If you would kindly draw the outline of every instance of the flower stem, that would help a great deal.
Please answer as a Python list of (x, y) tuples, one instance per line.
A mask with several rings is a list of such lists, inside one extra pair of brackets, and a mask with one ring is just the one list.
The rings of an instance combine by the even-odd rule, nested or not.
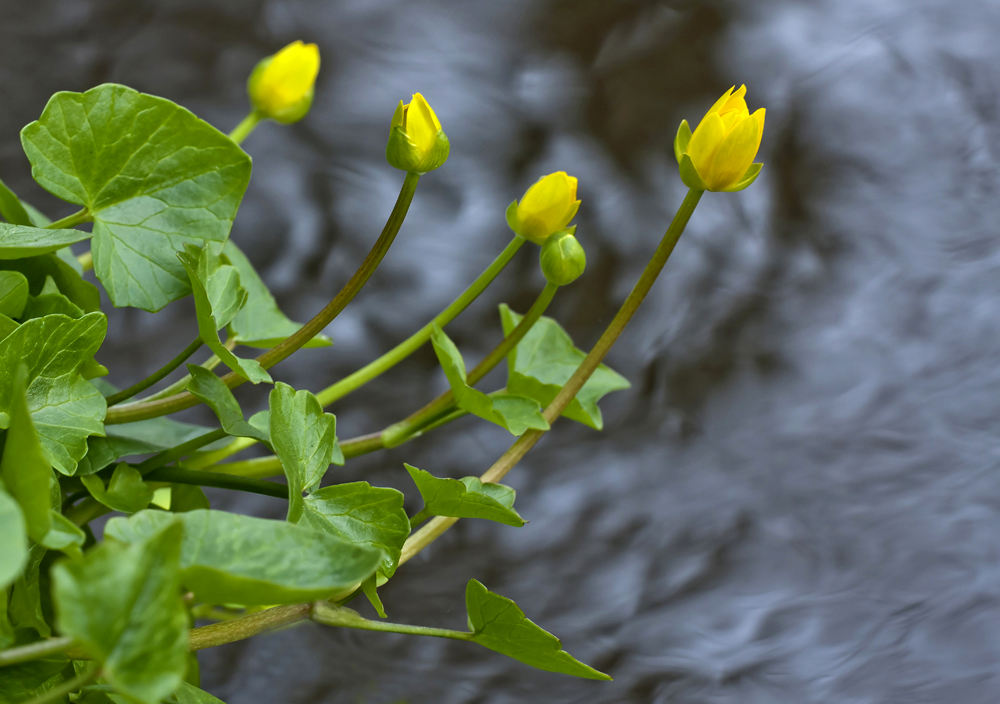
[(75, 213), (47, 225), (44, 229), (62, 229), (75, 227), (75, 226), (93, 220), (87, 208), (83, 208)]
[(0, 667), (3, 667), (41, 658), (45, 658), (62, 653), (74, 646), (74, 639), (66, 637), (61, 638), (51, 638), (22, 646), (0, 651)]
[(261, 121), (265, 119), (265, 116), (257, 110), (253, 110), (233, 129), (229, 136), (231, 140), (238, 144), (242, 143), (256, 127)]
[[(268, 350), (256, 358), (264, 369), (272, 367), (295, 352), (332, 322), (353, 299), (366, 283), (384, 257), (395, 238), (404, 220), (420, 177), (413, 173), (407, 173), (398, 198), (382, 233), (360, 267), (334, 298), (318, 313), (295, 333), (276, 346)], [(105, 424), (120, 424), (167, 415), (200, 404), (199, 398), (185, 391), (170, 397), (146, 403), (138, 403), (109, 409)], [(231, 390), (246, 380), (233, 372), (221, 378)]]
[(145, 460), (135, 467), (144, 475), (218, 440), (228, 437), (228, 433), (224, 429), (220, 428), (200, 435), (175, 447), (161, 452)]
[(195, 651), (235, 642), (309, 618), (313, 607), (313, 603), (303, 603), (275, 607), (228, 621), (189, 630), (189, 650)]
[(288, 500), (288, 487), (284, 484), (239, 476), (199, 470), (193, 470), (180, 467), (160, 467), (145, 475), (143, 480), (204, 486), (234, 490), (252, 493)]
[[(658, 277), (686, 226), (703, 193), (702, 191), (690, 189), (664, 236), (638, 281), (601, 337), (554, 399), (542, 413), (550, 425), (559, 417), (600, 364), (636, 312)], [(482, 482), (498, 483), (538, 441), (545, 431), (529, 430), (516, 441), (481, 477)], [(440, 536), (458, 520), (457, 518), (436, 517), (405, 541), (399, 564), (403, 564)]]
[(196, 338), (173, 359), (151, 375), (130, 387), (107, 397), (107, 405), (111, 407), (140, 393), (158, 382), (170, 374), (195, 353), (204, 343), (200, 338)]
[(473, 637), (473, 633), (445, 629), (433, 628), (375, 621), (363, 618), (355, 611), (348, 608), (337, 606), (327, 602), (316, 602), (313, 606), (311, 618), (314, 622), (333, 627), (345, 627), (365, 630), (437, 637), (459, 640), (469, 640)]

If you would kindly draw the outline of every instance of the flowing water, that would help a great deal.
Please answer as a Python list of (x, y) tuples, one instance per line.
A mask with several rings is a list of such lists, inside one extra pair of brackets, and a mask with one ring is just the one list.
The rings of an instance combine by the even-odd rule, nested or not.
[[(50, 92), (116, 81), (177, 100), (224, 129), (236, 124), (246, 109), (242, 83), (256, 59), (299, 37), (321, 44), (323, 67), (313, 113), (293, 129), (264, 124), (246, 143), (256, 174), (233, 232), (292, 316), (305, 320), (341, 286), (379, 232), (402, 178), (382, 158), (395, 102), (419, 89), (433, 103), (454, 145), (448, 165), (424, 179), (400, 238), (363, 294), (329, 329), (335, 347), (305, 352), (278, 368), (277, 376), (299, 388), (321, 389), (405, 337), (454, 297), (508, 241), (503, 209), (540, 175), (563, 168), (580, 178), (579, 234), (591, 261), (587, 275), (559, 296), (552, 309), (582, 347), (593, 342), (631, 286), (683, 195), (670, 145), (680, 118), (696, 119), (730, 84), (748, 83), (751, 108), (768, 107), (761, 179), (742, 195), (707, 194), (650, 298), (608, 360), (634, 387), (606, 399), (603, 434), (564, 421), (510, 476), (526, 528), (465, 520), (401, 571), (382, 593), (393, 620), (462, 629), (464, 584), (472, 576), (515, 601), (577, 656), (614, 675), (614, 683), (585, 682), (537, 671), (468, 644), (304, 626), (203, 653), (203, 685), (230, 704), (315, 702), (807, 704), (915, 703), (992, 704), (1000, 700), (1000, 230), (1000, 4), (992, 0), (694, 0), (667, 2), (628, 0), (274, 0), (4, 0), (0, 38), (1, 178), (57, 216), (70, 211), (31, 184), (15, 131), (39, 114)], [(481, 473), (511, 442), (501, 429), (467, 418), (418, 441), (332, 470), (337, 482), (363, 479), (412, 492), (403, 461), (450, 477)], [(131, 382), (172, 356), (195, 333), (191, 304), (184, 301), (158, 316), (117, 311), (102, 359), (119, 383)], [(414, 410), (446, 384), (427, 349), (337, 406), (341, 438), (374, 430)], [(497, 303), (524, 310), (543, 284), (529, 248), (449, 331), (468, 359), (478, 360), (500, 337)], [(279, 501), (215, 493), (215, 506), (281, 517)], [(247, 391), (245, 408), (264, 401), (261, 392)]]

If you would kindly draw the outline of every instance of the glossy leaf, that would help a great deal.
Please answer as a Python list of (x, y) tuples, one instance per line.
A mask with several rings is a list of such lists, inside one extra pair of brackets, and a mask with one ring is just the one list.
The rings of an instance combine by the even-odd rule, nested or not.
[(45, 229), (28, 226), (0, 223), (0, 259), (19, 259), (32, 257), (53, 252), (74, 243), (82, 241), (91, 237), (91, 233), (73, 229)]
[(18, 323), (17, 323), (7, 316), (0, 313), (0, 340), (2, 340), (12, 333), (18, 327)]
[(22, 145), (32, 164), (33, 178), (58, 197), (86, 208), (94, 219), (92, 247), (95, 270), (115, 306), (135, 306), (153, 312), (191, 291), (176, 255), (186, 243), (225, 242), (250, 177), (251, 159), (228, 137), (169, 100), (140, 93), (124, 86), (105, 84), (83, 93), (60, 92), (51, 97), (39, 120), (22, 129)]
[(252, 438), (270, 445), (270, 439), (266, 428), (256, 427), (244, 419), (242, 411), (232, 392), (215, 373), (200, 366), (187, 364), (191, 379), (187, 389), (211, 408), (219, 420), (222, 427), (229, 435)]
[(432, 341), (435, 352), (448, 380), (455, 397), (456, 404), (463, 410), (503, 427), (515, 436), (519, 436), (531, 428), (548, 431), (549, 425), (540, 412), (541, 408), (537, 401), (526, 397), (509, 394), (487, 395), (469, 386), (466, 382), (466, 371), (464, 361), (456, 346), (440, 327), (435, 326)]
[[(555, 320), (543, 316), (533, 326), (508, 357), (508, 375), (507, 390), (512, 393), (530, 397), (545, 407), (551, 402), (576, 370), (587, 354), (574, 346), (571, 338)], [(596, 370), (564, 412), (564, 416), (599, 430), (603, 427), (603, 419), (597, 402), (608, 393), (629, 388), (630, 382), (602, 363)], [(500, 311), (505, 335), (510, 334), (523, 317), (501, 304)]]
[[(29, 702), (65, 681), (64, 673), (69, 665), (67, 660), (35, 660), (8, 667), (0, 668), (0, 702), (13, 704), (17, 702)], [(60, 702), (69, 702), (64, 697)]]
[(22, 360), (28, 365), (27, 388), (28, 407), (46, 457), (55, 468), (65, 474), (72, 474), (87, 450), (87, 436), (103, 434), (103, 421), (106, 411), (106, 402), (94, 386), (83, 377), (81, 371), (102, 344), (108, 322), (103, 314), (91, 313), (77, 320), (59, 314), (26, 321), (0, 342), (0, 429), (8, 425), (14, 385), (13, 376)]
[(481, 518), (520, 528), (526, 523), (513, 508), (515, 493), (513, 489), (500, 484), (484, 483), (475, 477), (466, 477), (460, 480), (435, 477), (428, 472), (407, 464), (404, 465), (415, 483), (425, 503), (425, 507), (430, 515), (464, 518)]
[(97, 501), (114, 510), (126, 513), (134, 513), (146, 508), (153, 499), (153, 490), (143, 480), (138, 470), (125, 463), (120, 463), (115, 469), (106, 488), (100, 476), (96, 474), (87, 475), (80, 478), (86, 488)]
[(222, 263), (220, 255), (221, 246), (209, 242), (203, 249), (189, 245), (178, 256), (189, 277), (193, 293), (200, 336), (205, 343), (222, 361), (229, 368), (252, 383), (271, 382), (271, 377), (256, 360), (239, 358), (223, 345), (218, 336), (218, 330), (225, 326), (246, 299), (246, 293), (240, 285), (238, 273), (234, 267)]
[(287, 520), (294, 523), (299, 520), (304, 509), (302, 491), (311, 492), (316, 489), (331, 463), (344, 464), (344, 458), (336, 437), (336, 418), (331, 414), (324, 413), (321, 405), (314, 395), (307, 391), (295, 391), (292, 387), (279, 382), (269, 395), (270, 415), (270, 437), (275, 453), (280, 461), (287, 479), (289, 488), (289, 504)]
[(115, 518), (107, 523), (105, 535), (123, 542), (141, 540), (174, 520), (185, 526), (181, 555), (182, 584), (207, 603), (255, 605), (296, 603), (326, 598), (354, 587), (375, 572), (383, 558), (381, 551), (346, 542), (329, 533), (290, 523), (210, 510), (196, 510), (181, 514), (172, 514), (148, 509), (128, 518)]
[(18, 503), (22, 510), (29, 539), (40, 543), (51, 527), (51, 503), (50, 492), (54, 477), (51, 465), (44, 455), (39, 438), (31, 418), (26, 396), (28, 375), (28, 367), (21, 363), (16, 369), (8, 407), (9, 423), (0, 466), (0, 474), (7, 491)]
[(57, 292), (61, 293), (86, 313), (100, 311), (100, 294), (95, 286), (82, 278), (82, 270), (77, 262), (76, 268), (69, 264), (59, 256), (64, 250), (57, 253), (16, 260), (0, 261), (0, 270), (19, 272), (26, 277), (29, 287), (29, 293), (34, 296), (43, 295), (47, 288), (54, 285)]
[(594, 680), (610, 680), (610, 677), (577, 660), (564, 650), (559, 639), (530, 621), (513, 601), (490, 591), (474, 578), (468, 583), (466, 597), (469, 626), (473, 633), (472, 640), (485, 647), (513, 658), (534, 668)]
[(29, 291), (27, 278), (19, 272), (9, 271), (0, 271), (0, 313), (13, 319), (20, 318), (23, 312), (28, 299)]
[(324, 487), (305, 497), (304, 511), (300, 523), (316, 529), (328, 532), (349, 542), (381, 550), (385, 555), (381, 568), (385, 575), (391, 577), (396, 569), (403, 545), (410, 532), (409, 519), (403, 507), (404, 497), (401, 492), (390, 488), (372, 487), (368, 482), (355, 482)]
[(166, 417), (161, 417), (125, 424), (106, 425), (106, 437), (91, 436), (88, 440), (88, 452), (77, 466), (75, 475), (85, 475), (97, 472), (125, 457), (155, 453), (168, 449), (208, 432), (211, 428), (176, 421)]
[(0, 535), (4, 536), (0, 544), (0, 591), (6, 590), (21, 574), (27, 562), (28, 556), (27, 529), (23, 513), (17, 501), (0, 487)]
[[(226, 242), (223, 252), (239, 273), (241, 283), (248, 295), (247, 302), (229, 324), (229, 334), (242, 345), (258, 348), (271, 348), (296, 332), (302, 325), (287, 318), (279, 308), (274, 298), (244, 253), (231, 240)], [(326, 335), (318, 334), (303, 346), (307, 348), (331, 346), (332, 342)]]
[(37, 296), (29, 296), (27, 303), (23, 312), (22, 319), (26, 320), (44, 317), (48, 315), (63, 315), (75, 319), (83, 317), (84, 311), (62, 294), (55, 292)]
[(140, 542), (128, 545), (108, 541), (92, 550), (80, 561), (59, 563), (52, 568), (53, 592), (60, 632), (75, 639), (101, 666), (102, 676), (118, 691), (144, 704), (157, 704), (179, 687), (186, 669), (187, 634), (188, 620), (180, 595), (179, 562), (182, 526), (169, 525)]

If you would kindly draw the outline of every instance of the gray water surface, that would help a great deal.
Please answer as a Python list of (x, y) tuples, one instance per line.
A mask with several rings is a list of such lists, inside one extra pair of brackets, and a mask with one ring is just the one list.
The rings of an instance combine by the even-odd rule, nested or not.
[[(228, 703), (502, 704), (520, 702), (739, 704), (995, 703), (1000, 700), (1000, 168), (1000, 4), (992, 0), (699, 0), (667, 2), (628, 0), (301, 0), (4, 0), (0, 38), (0, 177), (56, 216), (71, 211), (31, 184), (15, 131), (39, 115), (50, 92), (116, 81), (176, 100), (227, 130), (246, 110), (243, 81), (256, 60), (297, 38), (319, 42), (324, 61), (313, 113), (295, 128), (264, 125), (245, 143), (254, 160), (254, 179), (233, 232), (292, 316), (304, 321), (352, 274), (382, 226), (403, 177), (383, 163), (389, 118), (396, 102), (419, 90), (433, 103), (452, 141), (448, 165), (424, 178), (398, 241), (362, 296), (329, 328), (335, 347), (305, 352), (277, 368), (277, 379), (318, 391), (398, 342), (444, 307), (509, 240), (503, 209), (540, 175), (562, 168), (580, 178), (579, 234), (591, 262), (586, 276), (559, 295), (552, 309), (582, 347), (593, 343), (635, 280), (684, 194), (670, 147), (679, 119), (696, 120), (725, 88), (747, 82), (751, 107), (768, 108), (761, 179), (743, 194), (707, 194), (660, 281), (609, 360), (634, 386), (606, 399), (603, 434), (563, 420), (509, 477), (527, 527), (463, 521), (401, 571), (382, 593), (392, 620), (462, 629), (464, 585), (472, 576), (511, 598), (577, 656), (614, 676), (614, 683), (583, 682), (534, 670), (469, 644), (305, 626), (202, 653), (204, 686)], [(408, 445), (332, 469), (330, 481), (364, 480), (405, 490), (414, 510), (419, 505), (402, 462), (450, 477), (481, 473), (511, 442), (502, 429), (468, 418)], [(102, 358), (117, 383), (131, 383), (174, 355), (196, 330), (189, 301), (157, 316), (118, 310)], [(341, 438), (375, 430), (416, 409), (447, 384), (427, 349), (336, 407)], [(529, 248), (449, 331), (469, 361), (482, 357), (501, 335), (497, 303), (525, 310), (542, 284), (533, 250)], [(272, 499), (213, 493), (214, 506), (280, 518), (284, 507)], [(262, 391), (247, 390), (244, 408), (263, 403)]]

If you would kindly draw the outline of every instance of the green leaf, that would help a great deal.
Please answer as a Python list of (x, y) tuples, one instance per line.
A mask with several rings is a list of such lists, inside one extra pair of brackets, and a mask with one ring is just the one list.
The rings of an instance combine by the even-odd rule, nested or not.
[(0, 535), (4, 536), (0, 544), (0, 591), (5, 591), (22, 573), (27, 563), (28, 555), (27, 530), (23, 513), (17, 501), (0, 487)]
[(72, 229), (45, 229), (21, 225), (0, 223), (0, 259), (19, 259), (32, 257), (53, 252), (74, 243), (90, 238), (91, 234), (80, 230)]
[(148, 509), (128, 518), (115, 518), (109, 521), (104, 535), (123, 542), (140, 540), (172, 521), (182, 522), (185, 528), (181, 554), (182, 583), (204, 602), (219, 604), (267, 605), (295, 603), (325, 598), (353, 589), (378, 569), (383, 557), (381, 551), (346, 542), (328, 533), (289, 523), (212, 510), (196, 510), (181, 514), (172, 514)]
[(60, 250), (60, 253), (44, 255), (25, 259), (4, 261), (0, 259), (0, 270), (16, 271), (24, 275), (28, 281), (30, 295), (41, 296), (49, 284), (54, 284), (57, 290), (85, 312), (96, 312), (100, 310), (100, 294), (96, 286), (82, 279), (82, 269), (75, 268), (58, 256), (66, 250)]
[(60, 632), (75, 639), (101, 666), (102, 675), (116, 690), (144, 704), (157, 704), (179, 687), (186, 669), (187, 634), (187, 615), (180, 595), (179, 562), (182, 526), (170, 525), (141, 542), (129, 545), (107, 541), (88, 553), (82, 561), (57, 563), (52, 569), (53, 591)]
[(378, 580), (377, 575), (374, 574), (364, 581), (361, 586), (362, 591), (373, 607), (376, 611), (380, 618), (387, 618), (384, 606), (377, 592)]
[[(7, 316), (0, 313), (0, 340), (2, 340), (12, 333), (18, 326), (18, 323), (17, 323)], [(2, 414), (0, 414), (0, 420), (2, 420)]]
[(21, 138), (36, 181), (56, 196), (86, 208), (94, 220), (92, 247), (96, 275), (104, 285), (114, 305), (156, 311), (190, 292), (185, 273), (175, 257), (185, 243), (225, 242), (250, 177), (251, 160), (235, 143), (215, 128), (169, 100), (140, 93), (124, 86), (107, 84), (82, 93), (61, 92), (53, 95), (39, 120), (22, 129)]
[(198, 365), (187, 364), (191, 379), (187, 389), (211, 408), (218, 418), (222, 427), (229, 435), (252, 438), (270, 445), (270, 439), (266, 429), (262, 430), (244, 419), (242, 411), (232, 392), (215, 373)]
[(166, 700), (167, 704), (225, 704), (225, 703), (208, 693), (186, 682), (182, 682), (179, 688)]
[(32, 220), (29, 214), (19, 199), (1, 179), (0, 182), (0, 213), (7, 222), (16, 225), (25, 225), (30, 226), (35, 224)]
[(435, 325), (432, 341), (434, 349), (454, 394), (457, 405), (466, 411), (503, 427), (516, 436), (520, 436), (530, 428), (548, 430), (550, 426), (540, 412), (540, 406), (537, 401), (529, 398), (508, 394), (489, 396), (469, 386), (466, 382), (466, 368), (460, 352), (451, 340), (439, 326)]
[(11, 318), (20, 318), (23, 312), (28, 299), (29, 291), (27, 278), (19, 272), (7, 271), (0, 271), (0, 313)]
[(391, 577), (395, 571), (403, 545), (410, 532), (409, 519), (403, 507), (404, 497), (401, 492), (390, 488), (372, 487), (368, 482), (355, 482), (324, 487), (307, 496), (300, 524), (328, 532), (349, 542), (381, 550), (385, 555), (381, 568), (385, 575)]
[[(259, 348), (271, 348), (296, 332), (302, 325), (287, 318), (279, 308), (274, 298), (246, 256), (230, 239), (225, 245), (223, 252), (239, 273), (241, 283), (248, 295), (247, 302), (229, 324), (229, 331), (235, 340), (245, 346)], [(331, 346), (332, 342), (326, 335), (318, 334), (303, 346), (307, 348)]]
[(210, 509), (210, 502), (200, 486), (187, 484), (173, 484), (170, 488), (170, 506), (169, 510), (173, 513), (182, 513), (200, 509)]
[(29, 296), (22, 317), (25, 321), (31, 319), (44, 317), (48, 315), (63, 315), (75, 319), (83, 317), (84, 311), (62, 294), (57, 292), (36, 296)]
[[(586, 353), (574, 346), (571, 338), (555, 320), (543, 316), (533, 326), (508, 357), (508, 374), (507, 391), (532, 398), (547, 407), (586, 357)], [(603, 427), (603, 418), (597, 402), (608, 393), (629, 388), (630, 382), (602, 363), (596, 370), (564, 412), (564, 416), (599, 430)], [(523, 318), (501, 304), (500, 309), (505, 336), (509, 334)]]
[[(65, 660), (37, 660), (0, 668), (0, 701), (5, 704), (17, 702), (29, 702), (65, 681), (64, 672), (70, 664)], [(54, 700), (61, 704), (69, 701), (65, 697), (61, 700)]]
[(134, 513), (146, 508), (153, 499), (153, 489), (143, 482), (141, 472), (125, 463), (120, 463), (116, 467), (106, 489), (103, 480), (96, 474), (85, 475), (80, 478), (86, 488), (96, 500), (113, 510), (129, 513)]
[(234, 267), (221, 263), (221, 246), (209, 243), (203, 249), (188, 245), (178, 257), (189, 277), (193, 293), (200, 336), (205, 343), (222, 361), (229, 368), (252, 383), (272, 382), (271, 377), (256, 360), (239, 358), (221, 343), (217, 331), (225, 326), (246, 299), (246, 291), (240, 286), (238, 273)]
[(46, 457), (56, 469), (65, 474), (72, 474), (87, 451), (87, 436), (102, 435), (106, 406), (105, 398), (80, 374), (103, 342), (107, 327), (106, 317), (100, 313), (90, 313), (77, 320), (61, 315), (54, 315), (27, 321), (0, 341), (0, 428), (6, 427), (12, 402), (14, 385), (13, 375), (22, 360), (28, 365), (27, 388), (28, 407)]
[(107, 437), (91, 436), (88, 440), (88, 452), (78, 464), (75, 475), (94, 474), (124, 457), (156, 453), (174, 447), (194, 438), (202, 435), (212, 429), (207, 427), (176, 421), (166, 417), (161, 417), (125, 424), (110, 425), (106, 427)]
[(468, 583), (466, 597), (469, 626), (473, 634), (472, 640), (485, 647), (513, 658), (534, 668), (588, 679), (611, 680), (610, 676), (600, 672), (577, 660), (564, 650), (559, 639), (527, 619), (519, 607), (511, 600), (491, 592), (474, 578)]
[(322, 406), (313, 394), (307, 391), (295, 391), (292, 387), (279, 382), (269, 395), (270, 417), (270, 437), (275, 453), (280, 461), (287, 479), (289, 488), (289, 504), (287, 520), (294, 523), (299, 520), (304, 509), (302, 491), (314, 492), (331, 463), (343, 465), (344, 457), (337, 441), (335, 416), (323, 412)]
[(425, 503), (425, 508), (430, 515), (464, 518), (479, 518), (496, 521), (509, 526), (520, 527), (526, 523), (513, 508), (515, 493), (513, 489), (500, 484), (484, 483), (475, 477), (466, 477), (460, 480), (445, 478), (438, 478), (421, 469), (405, 464), (406, 468), (417, 487)]
[(72, 557), (78, 557), (82, 556), (81, 548), (85, 542), (86, 536), (84, 532), (67, 518), (56, 511), (51, 511), (52, 524), (49, 531), (40, 543), (49, 550), (58, 550)]
[(20, 577), (15, 581), (11, 590), (8, 614), (11, 623), (15, 628), (22, 629), (30, 628), (35, 630), (40, 637), (46, 638), (51, 635), (51, 629), (47, 622), (42, 603), (43, 595), (40, 586), (40, 567), (47, 550), (41, 545), (31, 545), (28, 554), (28, 560)]
[(50, 463), (45, 456), (30, 414), (26, 396), (28, 373), (27, 365), (19, 364), (16, 369), (8, 411), (10, 420), (0, 466), (0, 475), (8, 492), (21, 505), (29, 539), (40, 543), (51, 527), (50, 509), (51, 505), (50, 492), (55, 478)]

